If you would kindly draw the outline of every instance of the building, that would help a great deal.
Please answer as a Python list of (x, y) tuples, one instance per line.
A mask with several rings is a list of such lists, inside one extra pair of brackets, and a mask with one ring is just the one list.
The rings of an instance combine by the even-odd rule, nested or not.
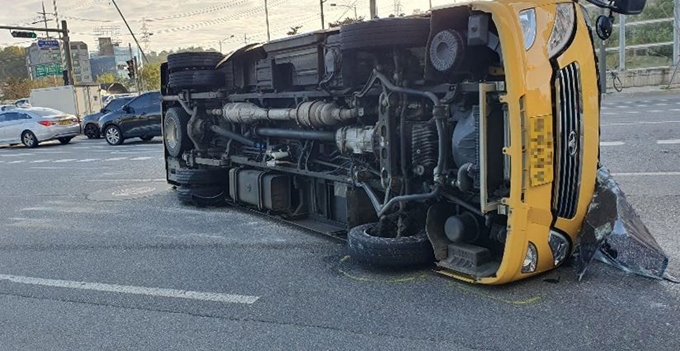
[(70, 42), (73, 67), (73, 77), (76, 84), (81, 83), (93, 83), (94, 81), (90, 61), (88, 48), (86, 43), (79, 41)]
[(108, 73), (118, 74), (117, 69), (116, 61), (114, 56), (93, 56), (90, 60), (93, 78), (96, 80), (101, 75)]
[(113, 48), (115, 60), (117, 71), (117, 75), (122, 78), (128, 79), (127, 62), (132, 57), (137, 57), (137, 62), (141, 64), (141, 58), (137, 49), (135, 48), (132, 49), (132, 55), (129, 47), (124, 47), (118, 46), (114, 44)]
[[(27, 58), (26, 58), (29, 75), (32, 79), (40, 79), (46, 77), (63, 77), (62, 73), (66, 66), (63, 62), (62, 57), (63, 43), (58, 40), (58, 47), (50, 48), (40, 48), (35, 41), (27, 50)], [(90, 63), (89, 54), (86, 43), (76, 41), (70, 43), (72, 59), (73, 69), (72, 75), (76, 84), (81, 83), (85, 84), (94, 82)]]

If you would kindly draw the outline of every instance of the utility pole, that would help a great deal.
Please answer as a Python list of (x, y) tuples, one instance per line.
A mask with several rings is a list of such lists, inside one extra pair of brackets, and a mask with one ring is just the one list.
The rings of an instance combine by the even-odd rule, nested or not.
[(377, 9), (376, 0), (370, 0), (370, 4), (369, 2), (370, 8), (370, 19), (374, 19), (378, 14), (377, 13)]
[(129, 50), (130, 60), (132, 60), (133, 64), (133, 68), (135, 84), (137, 88), (137, 92), (141, 94), (140, 78), (139, 76), (137, 58), (133, 54), (131, 43), (129, 43)]
[(324, 11), (324, 4), (325, 0), (320, 0), (320, 8), (321, 26), (322, 30), (325, 29)]
[[(42, 15), (43, 20), (38, 22), (43, 22), (45, 25), (45, 29), (48, 29), (48, 23), (47, 14), (45, 9), (44, 0), (42, 3), (42, 12), (38, 12), (39, 15)], [(50, 36), (48, 31), (46, 31), (45, 34), (48, 39)]]
[(429, 8), (431, 11), (432, 7), (432, 0), (429, 0)]
[(268, 10), (268, 4), (267, 0), (264, 0), (265, 10), (266, 27), (267, 31), (267, 40), (268, 42), (271, 40), (270, 33), (269, 17)]
[(110, 0), (114, 5), (129, 31), (135, 42), (145, 62), (148, 63), (148, 59), (145, 54), (135, 35), (131, 29), (126, 19), (122, 13), (116, 2), (116, 0)]

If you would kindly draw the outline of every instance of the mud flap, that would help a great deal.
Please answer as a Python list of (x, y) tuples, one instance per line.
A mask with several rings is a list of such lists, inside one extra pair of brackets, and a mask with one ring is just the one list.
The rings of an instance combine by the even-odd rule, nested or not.
[(668, 263), (668, 258), (635, 211), (610, 173), (606, 168), (600, 168), (598, 172), (596, 189), (579, 236), (579, 246), (577, 258), (577, 273), (580, 281), (583, 277), (588, 266), (594, 258), (609, 264), (624, 271), (656, 279), (663, 279)]

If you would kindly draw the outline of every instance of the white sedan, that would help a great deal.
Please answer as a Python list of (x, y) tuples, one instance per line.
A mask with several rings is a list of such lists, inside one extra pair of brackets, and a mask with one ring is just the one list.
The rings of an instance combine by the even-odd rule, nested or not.
[(69, 143), (72, 138), (80, 134), (81, 131), (80, 122), (77, 117), (60, 111), (48, 108), (33, 107), (31, 108), (24, 108), (5, 111), (0, 112), (0, 144), (16, 144), (21, 143), (30, 148), (37, 147), (40, 142), (52, 140), (58, 140), (63, 144)]

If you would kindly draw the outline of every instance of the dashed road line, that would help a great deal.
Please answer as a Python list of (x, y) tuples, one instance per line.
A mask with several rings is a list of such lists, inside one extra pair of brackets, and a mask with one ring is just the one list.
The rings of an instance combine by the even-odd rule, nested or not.
[(76, 159), (59, 159), (61, 160), (56, 160), (52, 162), (54, 163), (63, 163), (76, 161)]
[(134, 158), (129, 159), (132, 161), (136, 161), (147, 160), (152, 159), (152, 157), (138, 157)]
[(611, 123), (607, 123), (601, 124), (602, 127), (609, 126), (624, 126), (643, 125), (648, 124), (652, 125), (659, 124), (673, 124), (680, 123), (680, 121), (639, 121), (637, 122), (627, 122)]
[(15, 161), (7, 162), (7, 164), (13, 164), (24, 163), (27, 161), (25, 160), (17, 160)]
[(106, 161), (118, 161), (127, 159), (127, 157), (116, 157), (114, 158), (110, 158), (103, 160)]
[(616, 177), (637, 176), (680, 176), (680, 172), (627, 172), (628, 173), (624, 172), (620, 173), (612, 173), (612, 175)]
[(92, 158), (88, 159), (84, 159), (76, 161), (77, 163), (92, 162), (97, 161), (100, 159), (95, 159)]
[(154, 288), (134, 286), (76, 281), (48, 279), (31, 277), (0, 274), (0, 281), (5, 281), (18, 284), (42, 286), (82, 290), (145, 296), (173, 298), (226, 303), (251, 304), (255, 303), (259, 298), (259, 296), (253, 296), (219, 293), (194, 291), (162, 288)]
[(650, 110), (646, 112), (653, 113), (655, 113), (666, 112), (662, 110)]
[(672, 144), (680, 144), (680, 139), (670, 139), (668, 140), (657, 140), (656, 143), (661, 145)]
[(604, 146), (620, 146), (625, 144), (624, 142), (618, 141), (614, 141), (606, 142), (608, 141), (603, 141), (599, 143), (601, 144), (599, 145)]
[(29, 162), (31, 163), (46, 163), (51, 161), (52, 160), (44, 159), (39, 159), (41, 160), (35, 160)]

